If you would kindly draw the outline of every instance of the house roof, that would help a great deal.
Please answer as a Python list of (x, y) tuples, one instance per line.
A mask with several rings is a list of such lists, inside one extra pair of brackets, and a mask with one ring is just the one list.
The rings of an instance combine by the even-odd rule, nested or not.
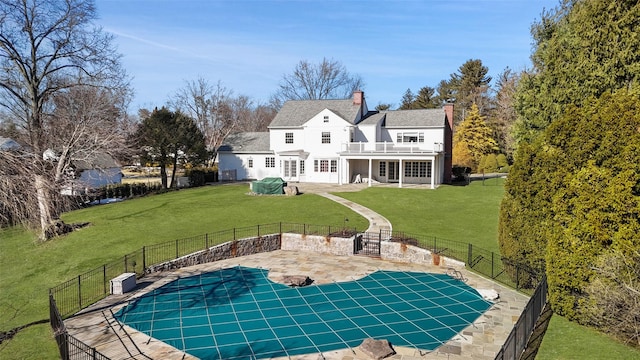
[(12, 150), (17, 149), (21, 147), (17, 142), (12, 139), (8, 138), (0, 137), (0, 150)]
[(247, 132), (243, 133), (239, 133), (230, 135), (225, 139), (224, 144), (219, 147), (218, 152), (234, 152), (238, 153), (245, 152), (270, 152), (270, 141), (268, 132)]
[(416, 127), (445, 127), (445, 111), (441, 108), (436, 109), (426, 109), (404, 110), (400, 110), (388, 111), (384, 113), (386, 115), (385, 122), (385, 128)]
[(72, 163), (76, 170), (80, 171), (84, 170), (97, 169), (118, 168), (122, 166), (111, 156), (109, 154), (100, 152), (101, 153), (93, 153), (88, 155), (84, 157), (77, 155), (73, 158)]
[(358, 123), (358, 125), (362, 124), (363, 125), (373, 125), (377, 124), (380, 120), (385, 118), (386, 113), (385, 112), (382, 112), (378, 113), (372, 113), (363, 120), (362, 121)]
[(355, 124), (357, 115), (360, 110), (360, 105), (354, 105), (352, 98), (345, 100), (290, 100), (285, 103), (271, 123), (268, 127), (291, 127), (300, 126), (322, 111), (327, 109), (333, 112), (351, 124)]

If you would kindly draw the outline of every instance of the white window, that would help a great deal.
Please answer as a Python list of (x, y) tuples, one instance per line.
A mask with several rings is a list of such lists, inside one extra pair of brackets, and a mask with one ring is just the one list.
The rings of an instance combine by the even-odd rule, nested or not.
[(386, 177), (386, 162), (382, 161), (381, 161), (379, 165), (379, 176), (384, 177)]
[(275, 157), (266, 157), (265, 160), (265, 167), (270, 168), (275, 168)]
[(248, 159), (248, 168), (253, 168), (253, 159)]
[(321, 141), (322, 144), (330, 144), (331, 142), (331, 133), (329, 132), (322, 132), (322, 136)]
[(314, 171), (317, 172), (329, 172), (336, 173), (337, 171), (337, 160), (321, 159), (319, 160), (314, 160)]
[(422, 162), (406, 162), (404, 165), (404, 173), (405, 177), (419, 177), (421, 178), (430, 177), (432, 164), (431, 162), (420, 161)]
[(397, 136), (397, 143), (418, 143), (416, 142), (424, 143), (424, 133), (398, 133)]
[(294, 133), (292, 132), (289, 132), (285, 133), (285, 143), (288, 144), (293, 144), (294, 142)]
[(300, 160), (299, 163), (299, 173), (300, 175), (304, 175), (305, 173), (305, 162), (304, 160)]
[(327, 160), (320, 160), (320, 172), (328, 172), (329, 168), (329, 161)]
[(329, 121), (329, 116), (325, 115), (323, 119), (324, 124), (325, 123), (328, 123)]

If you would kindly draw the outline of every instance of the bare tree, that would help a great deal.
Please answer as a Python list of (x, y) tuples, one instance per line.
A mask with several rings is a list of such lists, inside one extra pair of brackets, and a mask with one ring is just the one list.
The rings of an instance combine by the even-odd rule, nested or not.
[[(92, 22), (96, 17), (94, 2), (89, 0), (0, 0), (0, 96), (0, 105), (9, 111), (24, 134), (24, 142), (34, 155), (28, 158), (34, 162), (30, 168), (37, 170), (26, 184), (36, 191), (39, 211), (29, 214), (29, 223), (39, 225), (41, 239), (45, 238), (46, 229), (61, 210), (46, 191), (55, 179), (54, 171), (43, 172), (39, 170), (51, 168), (40, 164), (44, 151), (52, 146), (49, 130), (56, 118), (49, 116), (55, 107), (54, 98), (57, 94), (79, 86), (94, 86), (112, 89), (126, 87), (124, 71), (120, 67), (119, 55), (112, 46), (112, 36), (93, 26)], [(27, 201), (32, 198), (19, 198), (14, 201)]]
[(54, 179), (57, 184), (65, 181), (65, 175), (71, 171), (73, 161), (86, 161), (90, 163), (99, 153), (108, 154), (115, 158), (121, 158), (130, 151), (127, 142), (127, 119), (124, 108), (126, 93), (113, 91), (108, 89), (86, 86), (78, 86), (53, 95), (54, 112), (45, 118), (44, 125), (49, 135), (48, 146), (56, 151)]
[(271, 101), (274, 106), (281, 106), (286, 100), (305, 100), (328, 99), (346, 99), (352, 96), (354, 90), (362, 90), (364, 83), (360, 76), (350, 74), (342, 63), (337, 61), (324, 58), (319, 64), (313, 64), (306, 60), (300, 61), (291, 74), (285, 74), (282, 79), (277, 92), (272, 97)]
[(187, 81), (185, 87), (178, 90), (172, 101), (172, 106), (193, 118), (205, 137), (207, 150), (211, 153), (210, 164), (215, 161), (218, 148), (229, 134), (236, 131), (247, 131), (252, 128), (266, 129), (266, 125), (273, 119), (274, 113), (270, 113), (261, 108), (256, 108), (250, 98), (244, 95), (234, 96), (232, 91), (224, 87), (220, 81), (214, 86), (202, 77), (194, 81)]
[(612, 334), (625, 342), (636, 346), (640, 346), (640, 251), (630, 245), (626, 254), (619, 250), (603, 254), (598, 263), (593, 269), (596, 275), (587, 289), (593, 301), (587, 303), (587, 310), (593, 325), (608, 333)]
[(268, 126), (277, 114), (277, 110), (272, 107), (268, 105), (258, 105), (253, 107), (249, 113), (247, 118), (241, 119), (241, 121), (237, 128), (238, 132), (264, 132), (268, 130)]
[(496, 95), (494, 101), (494, 108), (492, 114), (488, 118), (488, 125), (493, 129), (494, 137), (498, 143), (501, 152), (507, 155), (508, 159), (513, 159), (513, 153), (515, 149), (515, 137), (514, 139), (512, 128), (517, 118), (517, 114), (514, 105), (517, 86), (520, 76), (520, 74), (514, 72), (507, 67), (498, 77), (496, 85)]

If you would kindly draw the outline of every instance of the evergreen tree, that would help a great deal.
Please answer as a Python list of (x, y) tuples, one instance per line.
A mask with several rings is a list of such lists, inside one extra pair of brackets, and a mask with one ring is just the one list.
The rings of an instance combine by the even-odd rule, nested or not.
[(462, 141), (454, 144), (453, 147), (453, 163), (454, 167), (458, 166), (459, 167), (464, 167), (472, 169), (475, 169), (476, 165), (472, 154), (467, 143), (467, 142)]
[(162, 188), (168, 188), (167, 173), (167, 167), (172, 164), (171, 186), (175, 187), (175, 174), (180, 156), (185, 161), (190, 161), (198, 164), (204, 161), (207, 156), (203, 132), (197, 126), (194, 120), (178, 112), (173, 112), (164, 107), (152, 112), (141, 122), (136, 134), (137, 143), (141, 150), (143, 157), (159, 164), (161, 174)]
[[(461, 143), (465, 143), (473, 159), (473, 166), (469, 166), (475, 171), (482, 157), (487, 154), (497, 151), (498, 147), (496, 142), (492, 137), (492, 131), (486, 124), (484, 118), (480, 114), (477, 106), (473, 104), (467, 116), (461, 124), (457, 127), (453, 137), (454, 149)], [(454, 156), (455, 158), (455, 149)]]
[[(615, 226), (630, 227), (610, 222), (615, 216), (628, 217), (629, 208), (617, 205), (610, 207), (607, 203), (620, 204), (612, 196), (627, 196), (628, 204), (634, 204), (629, 188), (618, 176), (624, 172), (623, 166), (613, 171), (603, 168), (603, 162), (623, 159), (629, 169), (637, 163), (627, 150), (623, 151), (619, 146), (632, 144), (635, 135), (618, 128), (625, 120), (612, 114), (624, 113), (609, 107), (608, 115), (595, 115), (607, 106), (606, 101), (623, 100), (606, 95), (607, 100), (599, 100), (598, 106), (591, 106), (600, 97), (617, 89), (634, 88), (640, 74), (640, 39), (637, 22), (640, 17), (640, 8), (635, 1), (620, 1), (586, 0), (577, 2), (565, 1), (557, 8), (544, 14), (532, 30), (535, 46), (533, 56), (534, 68), (521, 75), (515, 97), (518, 117), (515, 127), (517, 148), (505, 187), (505, 195), (502, 201), (499, 226), (499, 242), (502, 255), (511, 260), (540, 270), (546, 267), (550, 284), (550, 298), (555, 311), (585, 323), (589, 322), (584, 309), (592, 301), (584, 286), (593, 279), (594, 253), (604, 251), (600, 228), (610, 226), (611, 233), (615, 238)], [(617, 144), (602, 143), (604, 134), (617, 134)], [(590, 192), (603, 197), (601, 202), (580, 198)], [(607, 221), (596, 227), (591, 217)], [(599, 126), (598, 132), (586, 131), (590, 126)], [(618, 192), (604, 190), (609, 186), (618, 187)], [(596, 153), (600, 160), (590, 164)], [(575, 214), (577, 208), (586, 213)], [(600, 217), (603, 212), (613, 216)], [(582, 200), (589, 206), (580, 206)], [(579, 218), (583, 225), (576, 223)]]
[[(561, 118), (553, 122), (543, 134), (548, 152), (558, 158), (559, 166), (551, 175), (557, 185), (551, 198), (551, 205), (547, 212), (549, 221), (546, 237), (548, 242), (546, 254), (547, 271), (549, 283), (549, 295), (556, 312), (584, 323), (589, 323), (589, 318), (585, 314), (586, 307), (592, 300), (586, 289), (596, 276), (594, 265), (603, 256), (612, 251), (631, 256), (640, 249), (640, 173), (640, 95), (621, 90), (613, 94), (605, 94), (598, 99), (590, 99), (583, 107), (570, 106)], [(640, 293), (637, 298), (640, 302)]]
[(398, 108), (401, 110), (406, 110), (413, 109), (413, 104), (415, 100), (415, 96), (409, 87), (405, 92), (402, 98), (400, 107)]
[(414, 102), (413, 100), (412, 108), (417, 109), (429, 109), (440, 108), (441, 104), (435, 95), (435, 89), (428, 86), (426, 86), (421, 88), (416, 96)]
[(535, 45), (532, 57), (534, 68), (523, 76), (517, 95), (516, 106), (519, 116), (516, 134), (517, 141), (531, 141), (555, 119), (559, 117), (566, 106), (570, 104), (580, 105), (592, 96), (598, 97), (605, 92), (610, 92), (620, 88), (629, 88), (632, 84), (637, 83), (640, 75), (640, 39), (637, 20), (640, 16), (640, 7), (636, 1), (587, 0), (587, 1), (564, 1), (557, 8), (542, 15), (542, 19), (533, 25), (532, 30)]
[(448, 84), (452, 89), (456, 105), (454, 119), (461, 119), (465, 118), (465, 113), (471, 108), (472, 103), (477, 106), (481, 114), (486, 114), (491, 106), (491, 101), (489, 95), (489, 85), (492, 79), (488, 74), (489, 69), (483, 65), (481, 60), (477, 59), (470, 59), (460, 66), (457, 72), (451, 75)]

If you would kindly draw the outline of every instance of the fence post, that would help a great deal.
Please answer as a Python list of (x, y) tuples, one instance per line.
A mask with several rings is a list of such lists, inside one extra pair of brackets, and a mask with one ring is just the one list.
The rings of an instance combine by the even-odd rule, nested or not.
[(494, 252), (491, 252), (491, 278), (494, 279)]
[(519, 267), (516, 263), (516, 290), (519, 290), (519, 275), (520, 265)]
[(282, 234), (282, 222), (279, 222), (279, 233)]
[(82, 309), (82, 303), (81, 286), (81, 277), (82, 276), (78, 275), (78, 293), (79, 309)]
[(143, 270), (142, 268), (143, 272), (144, 273), (146, 269), (146, 246), (144, 246), (143, 245), (142, 250)]
[(233, 240), (236, 241), (236, 229), (234, 226), (233, 231)]
[(127, 255), (124, 255), (124, 272), (127, 273), (128, 271), (128, 260)]
[(176, 254), (175, 258), (176, 260), (179, 256), (179, 246), (177, 238), (175, 241), (175, 254)]
[(467, 262), (471, 268), (473, 268), (472, 263), (473, 258), (472, 254), (473, 250), (473, 247), (471, 243), (469, 243), (468, 246), (468, 251)]
[(257, 228), (257, 237), (260, 237), (260, 226), (258, 223)]
[(106, 294), (107, 294), (106, 283), (107, 283), (106, 266), (107, 265), (103, 265), (103, 293)]
[(209, 244), (208, 233), (206, 233), (205, 236), (205, 249), (209, 249)]

